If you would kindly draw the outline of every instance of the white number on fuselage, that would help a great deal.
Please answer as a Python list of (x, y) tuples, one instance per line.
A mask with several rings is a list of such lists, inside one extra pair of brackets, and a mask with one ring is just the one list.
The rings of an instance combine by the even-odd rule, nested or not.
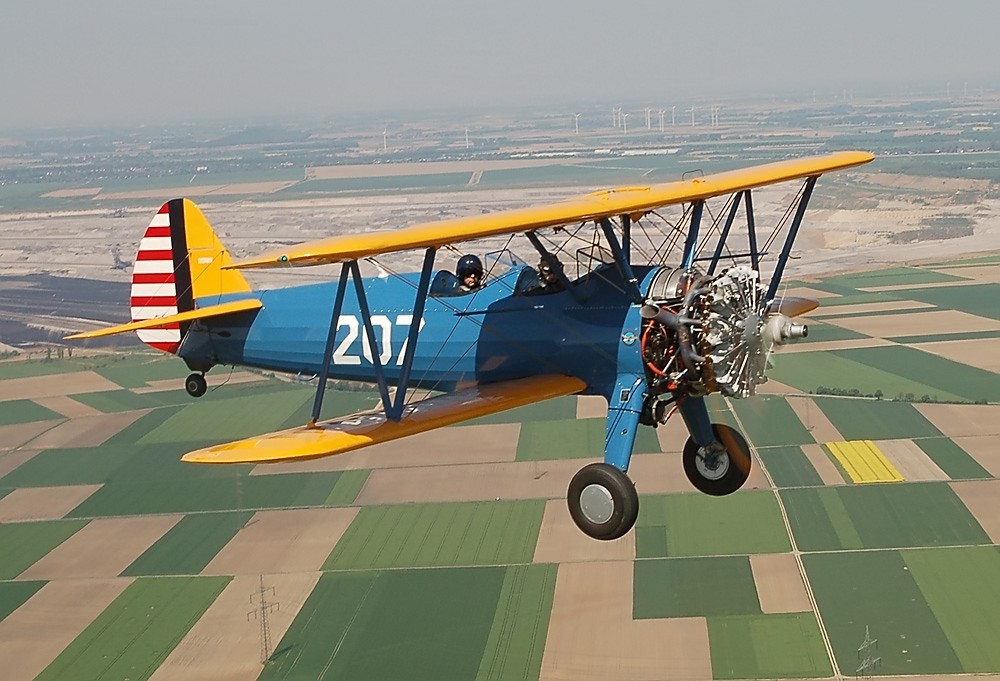
[[(361, 365), (363, 356), (368, 363), (372, 363), (372, 354), (367, 335), (363, 328), (363, 324), (354, 315), (341, 315), (338, 320), (338, 337), (342, 328), (346, 326), (347, 334), (337, 346), (333, 354), (333, 363), (340, 365)], [(412, 315), (397, 315), (394, 325), (389, 318), (383, 315), (372, 315), (372, 323), (376, 342), (380, 349), (379, 360), (384, 367), (392, 358), (392, 338), (393, 326), (405, 327), (404, 339), (395, 362), (397, 366), (402, 365), (408, 342), (408, 332), (412, 322)], [(361, 355), (348, 352), (360, 335), (362, 342)], [(424, 319), (420, 319), (420, 330), (424, 327)]]

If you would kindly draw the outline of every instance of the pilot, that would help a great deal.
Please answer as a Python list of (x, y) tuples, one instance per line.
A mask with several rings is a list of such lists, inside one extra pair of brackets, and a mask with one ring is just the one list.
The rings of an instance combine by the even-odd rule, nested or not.
[(551, 256), (556, 268), (552, 267), (547, 260), (543, 258), (538, 265), (539, 281), (539, 287), (551, 291), (555, 291), (562, 287), (559, 275), (563, 268), (562, 264), (555, 256)]
[(461, 292), (470, 292), (476, 290), (482, 286), (484, 270), (480, 258), (472, 254), (465, 254), (458, 261), (456, 269), (456, 275), (459, 280), (458, 290)]

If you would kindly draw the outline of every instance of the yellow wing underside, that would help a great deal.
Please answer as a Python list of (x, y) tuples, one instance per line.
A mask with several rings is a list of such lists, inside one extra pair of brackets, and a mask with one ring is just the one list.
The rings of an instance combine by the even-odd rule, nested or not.
[(571, 200), (517, 210), (418, 224), (400, 230), (344, 236), (306, 243), (229, 266), (237, 268), (263, 268), (295, 265), (303, 266), (346, 262), (364, 257), (417, 248), (438, 247), (451, 243), (624, 215), (641, 215), (661, 207), (695, 201), (777, 183), (819, 175), (868, 163), (875, 157), (868, 152), (845, 151), (827, 155), (783, 161), (686, 180), (643, 187), (629, 187), (596, 192)]
[(338, 454), (529, 404), (582, 391), (587, 384), (578, 378), (560, 375), (542, 375), (484, 385), (430, 398), (410, 404), (399, 422), (390, 421), (380, 412), (367, 412), (321, 422), (313, 426), (304, 426), (192, 451), (182, 457), (183, 461), (201, 463), (261, 463), (303, 460)]

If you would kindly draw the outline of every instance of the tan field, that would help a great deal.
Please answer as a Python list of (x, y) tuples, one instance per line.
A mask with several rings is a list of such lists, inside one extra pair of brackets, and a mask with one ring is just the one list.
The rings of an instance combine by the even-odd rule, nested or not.
[(905, 439), (897, 440), (880, 440), (874, 443), (887, 459), (906, 481), (912, 482), (919, 481), (948, 480), (950, 479), (944, 471), (930, 459), (930, 457), (911, 440)]
[(939, 430), (948, 437), (1000, 435), (1000, 405), (967, 405), (945, 404), (916, 404), (915, 408)]
[(102, 415), (102, 412), (69, 397), (65, 396), (40, 397), (34, 400), (37, 404), (56, 412), (68, 418), (74, 418), (88, 416), (97, 416)]
[(842, 441), (845, 439), (831, 422), (810, 397), (794, 397), (786, 400), (796, 415), (812, 436), (817, 443)]
[(108, 414), (104, 414), (74, 418), (59, 424), (46, 431), (30, 441), (31, 446), (44, 449), (51, 449), (69, 447), (88, 447), (99, 446), (150, 411), (148, 410), (137, 410)]
[(1000, 330), (1000, 322), (954, 310), (933, 311), (883, 316), (871, 316), (852, 318), (842, 318), (826, 320), (828, 323), (871, 336), (881, 338), (901, 336)]
[(252, 575), (315, 571), (319, 569), (358, 512), (358, 508), (324, 508), (258, 511), (203, 570), (202, 575)]
[(91, 371), (83, 371), (72, 373), (9, 379), (0, 382), (0, 401), (57, 397), (74, 394), (117, 390), (121, 389), (118, 385)]
[(12, 522), (34, 520), (50, 520), (62, 518), (68, 513), (102, 487), (102, 485), (74, 485), (70, 486), (28, 488), (18, 488), (0, 500), (0, 522)]
[(824, 485), (844, 485), (845, 481), (841, 473), (823, 448), (819, 443), (815, 445), (802, 445), (801, 449), (820, 477)]
[(116, 577), (181, 519), (180, 514), (122, 518), (105, 518), (93, 520), (18, 576), (20, 580), (42, 579), (46, 580), (100, 578)]
[(976, 480), (972, 481), (959, 481), (950, 483), (952, 488), (983, 528), (993, 544), (1000, 544), (1000, 480)]
[(0, 477), (4, 476), (37, 455), (42, 450), (32, 449), (23, 449), (7, 450), (2, 439), (2, 429), (0, 429)]
[(31, 681), (47, 666), (133, 581), (129, 578), (53, 581), (48, 583), (23, 605), (0, 622), (0, 658), (3, 662), (3, 678), (7, 681)]
[(239, 575), (233, 579), (150, 678), (150, 681), (240, 681), (258, 678), (264, 667), (260, 660), (260, 619), (248, 615), (260, 602), (260, 585), (265, 586), (265, 602), (277, 603), (278, 607), (267, 614), (272, 641), (280, 641), (319, 579), (320, 572), (303, 572), (293, 574)]
[(997, 339), (968, 339), (960, 341), (951, 341), (917, 344), (913, 346), (919, 349), (960, 363), (967, 364), (996, 373), (1000, 373), (1000, 355), (997, 351)]
[(633, 570), (631, 561), (560, 564), (540, 676), (541, 681), (662, 681), (712, 679), (707, 623), (702, 617), (650, 620), (632, 620)]
[(57, 426), (61, 421), (48, 420), (19, 424), (0, 426), (0, 448), (7, 450), (13, 450), (24, 446), (29, 442), (41, 434)]
[(805, 589), (799, 564), (793, 554), (757, 554), (749, 556), (753, 576), (762, 613), (770, 613), (809, 612), (813, 609)]
[(534, 563), (561, 563), (616, 560), (629, 561), (635, 559), (635, 533), (631, 532), (615, 541), (607, 542), (592, 539), (580, 532), (571, 518), (566, 501), (562, 499), (552, 499), (547, 501), (534, 555)]
[(957, 436), (951, 438), (955, 443), (973, 457), (979, 465), (993, 477), (1000, 477), (1000, 451), (997, 447), (997, 441), (995, 436), (979, 436)]

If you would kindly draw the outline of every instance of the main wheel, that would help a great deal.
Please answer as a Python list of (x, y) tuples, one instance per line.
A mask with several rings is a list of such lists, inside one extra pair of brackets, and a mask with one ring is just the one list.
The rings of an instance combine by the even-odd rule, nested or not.
[(746, 441), (738, 431), (724, 424), (712, 424), (716, 442), (702, 448), (690, 437), (683, 450), (683, 467), (690, 482), (701, 492), (715, 496), (729, 495), (739, 489), (748, 479), (751, 469), (751, 457), (749, 447)]
[(201, 397), (207, 392), (207, 384), (206, 380), (202, 374), (192, 373), (187, 378), (185, 382), (185, 388), (188, 394), (193, 397)]
[(634, 525), (638, 516), (639, 502), (635, 487), (627, 475), (613, 466), (603, 463), (594, 463), (583, 468), (573, 478), (568, 489), (567, 500), (570, 514), (578, 528), (592, 538), (600, 540), (613, 540), (625, 535)]

